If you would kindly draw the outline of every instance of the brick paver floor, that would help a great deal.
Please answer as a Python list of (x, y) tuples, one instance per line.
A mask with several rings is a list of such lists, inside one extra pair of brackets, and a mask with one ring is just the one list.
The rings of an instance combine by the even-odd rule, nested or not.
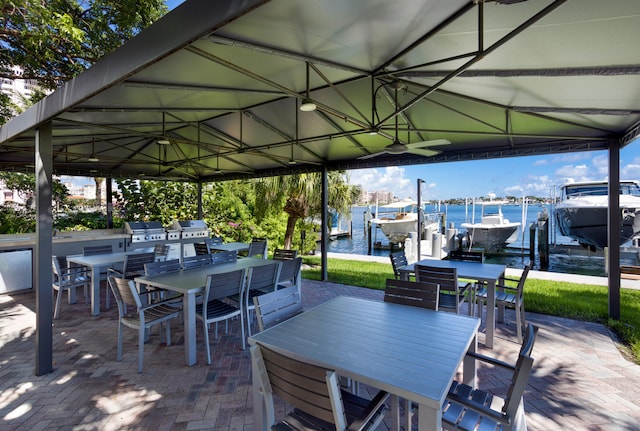
[[(137, 374), (137, 333), (125, 327), (123, 362), (116, 362), (116, 311), (114, 307), (97, 317), (91, 316), (80, 295), (79, 302), (71, 306), (64, 301), (60, 319), (54, 321), (54, 373), (38, 377), (34, 376), (35, 354), (35, 305), (33, 293), (0, 296), (0, 430), (253, 430), (250, 357), (248, 352), (241, 349), (236, 322), (231, 324), (229, 334), (221, 327), (219, 339), (212, 341), (212, 366), (207, 366), (202, 338), (202, 328), (198, 326), (198, 364), (192, 367), (184, 366), (182, 323), (177, 321), (172, 327), (172, 346), (162, 345), (156, 329), (145, 347), (144, 373)], [(528, 429), (532, 431), (570, 430), (640, 430), (640, 367), (624, 359), (617, 349), (605, 327), (601, 325), (528, 313), (527, 318), (541, 327), (534, 350), (534, 371), (525, 395)], [(304, 307), (308, 308), (338, 295), (358, 296), (381, 300), (383, 292), (349, 286), (303, 280)], [(496, 347), (492, 350), (483, 349), (484, 334), (479, 335), (481, 352), (513, 362), (518, 349), (512, 324), (498, 324)], [(505, 391), (505, 376), (484, 366), (479, 369), (479, 385), (502, 395)], [(279, 405), (277, 414), (285, 410)]]

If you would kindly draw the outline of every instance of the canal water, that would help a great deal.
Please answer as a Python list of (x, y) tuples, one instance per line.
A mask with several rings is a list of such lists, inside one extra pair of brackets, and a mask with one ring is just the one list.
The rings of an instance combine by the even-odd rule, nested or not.
[[(517, 241), (513, 243), (503, 252), (499, 254), (486, 256), (485, 261), (489, 263), (501, 263), (512, 267), (521, 268), (529, 259), (529, 227), (532, 223), (536, 223), (540, 214), (546, 211), (549, 216), (550, 232), (550, 244), (577, 246), (577, 242), (567, 237), (562, 236), (557, 230), (552, 216), (552, 209), (550, 205), (535, 204), (526, 206), (524, 213), (524, 221), (519, 232)], [(366, 211), (375, 212), (375, 207), (353, 206), (350, 220), (343, 219), (338, 221), (338, 227), (343, 230), (351, 229), (352, 235), (329, 241), (328, 252), (368, 255), (369, 241), (365, 216)], [(584, 256), (582, 255), (554, 253), (550, 255), (548, 268), (540, 268), (536, 245), (536, 256), (533, 263), (534, 269), (563, 273), (601, 276), (605, 276), (605, 260), (601, 253)], [(442, 214), (448, 229), (451, 225), (460, 232), (465, 230), (460, 228), (461, 223), (474, 221), (479, 222), (481, 218), (481, 210), (479, 206), (475, 206), (475, 220), (473, 217), (474, 209), (472, 205), (441, 205), (437, 206), (426, 207), (425, 213), (432, 211)], [(380, 229), (373, 228), (371, 235), (371, 244), (380, 243), (384, 248), (372, 248), (370, 255), (379, 256), (389, 256), (388, 241)], [(502, 209), (504, 216), (511, 221), (523, 221), (523, 205), (504, 205)], [(637, 259), (630, 262), (621, 260), (621, 263), (637, 264)], [(522, 231), (524, 225), (524, 236)]]

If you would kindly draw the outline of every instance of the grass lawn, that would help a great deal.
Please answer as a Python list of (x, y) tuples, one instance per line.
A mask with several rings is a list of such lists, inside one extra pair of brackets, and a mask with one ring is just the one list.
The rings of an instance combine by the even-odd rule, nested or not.
[[(526, 311), (575, 319), (603, 323), (615, 331), (630, 350), (636, 363), (640, 364), (640, 290), (621, 289), (621, 321), (608, 319), (608, 288), (604, 286), (586, 285), (528, 278), (525, 285), (525, 305)], [(373, 262), (333, 259), (328, 259), (328, 277), (331, 282), (384, 290), (386, 278), (394, 278), (391, 264)], [(304, 257), (303, 278), (320, 280), (320, 257)]]

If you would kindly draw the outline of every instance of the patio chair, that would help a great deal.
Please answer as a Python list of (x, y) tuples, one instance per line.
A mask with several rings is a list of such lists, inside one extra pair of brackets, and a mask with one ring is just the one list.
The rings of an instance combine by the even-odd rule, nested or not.
[(277, 248), (276, 248), (273, 255), (273, 259), (282, 260), (292, 260), (296, 258), (298, 254), (298, 250), (281, 249)]
[(292, 260), (281, 260), (281, 269), (277, 284), (278, 289), (289, 286), (295, 286), (299, 288), (299, 280), (301, 269), (302, 261), (302, 257), (297, 257)]
[(302, 312), (303, 311), (300, 293), (296, 286), (289, 286), (269, 293), (257, 296), (253, 298), (259, 330), (261, 332), (269, 327), (286, 320)]
[(448, 253), (447, 258), (450, 260), (464, 261), (473, 262), (477, 262), (481, 263), (484, 262), (484, 252), (480, 251), (476, 251), (457, 249), (459, 250), (453, 250)]
[(143, 253), (134, 253), (125, 255), (122, 269), (115, 268), (113, 267), (108, 269), (109, 274), (119, 278), (132, 279), (138, 276), (145, 274), (145, 264), (155, 262), (155, 252), (145, 252)]
[[(509, 278), (505, 278), (505, 281), (511, 281), (517, 283), (516, 287), (504, 285), (496, 285), (496, 306), (505, 306), (515, 308), (515, 313), (517, 329), (517, 336), (518, 342), (522, 342), (523, 330), (526, 324), (524, 301), (524, 286), (529, 272), (531, 268), (531, 261), (524, 268), (522, 274), (519, 279)], [(486, 287), (477, 291), (476, 294), (479, 312), (479, 317), (482, 318), (483, 312), (483, 304), (486, 302), (488, 293)]]
[(389, 254), (395, 278), (397, 280), (401, 279), (400, 278), (400, 274), (399, 269), (403, 267), (408, 265), (407, 257), (403, 249), (399, 251), (393, 252)]
[(195, 243), (193, 244), (196, 256), (205, 255), (211, 254), (210, 253), (209, 248), (207, 244), (203, 242), (204, 243)]
[(248, 257), (262, 257), (263, 259), (267, 259), (267, 254), (268, 246), (266, 238), (254, 238), (250, 244), (247, 254)]
[(158, 261), (163, 261), (167, 259), (170, 250), (170, 246), (167, 244), (156, 244), (154, 247), (155, 260)]
[[(381, 390), (370, 400), (361, 397), (342, 390), (339, 385), (338, 377), (335, 371), (297, 360), (257, 344), (250, 347), (253, 362), (258, 371), (253, 378), (260, 378), (259, 387), (264, 402), (267, 424), (270, 429), (286, 431), (291, 430), (368, 430), (377, 428), (384, 418), (385, 403), (390, 394)], [(294, 408), (285, 417), (276, 423), (274, 407), (274, 395)]]
[(240, 293), (229, 296), (228, 300), (244, 308), (247, 324), (248, 336), (251, 336), (252, 311), (256, 308), (252, 299), (256, 296), (275, 291), (281, 269), (281, 263), (277, 262), (273, 264), (253, 267), (248, 270), (247, 281)]
[[(118, 362), (122, 360), (122, 325), (138, 330), (138, 373), (143, 372), (144, 345), (148, 329), (155, 325), (166, 323), (165, 327), (166, 331), (166, 344), (171, 345), (170, 328), (170, 320), (179, 317), (182, 310), (164, 301), (143, 305), (139, 294), (132, 280), (108, 276), (108, 283), (116, 299), (118, 307), (118, 335), (117, 358)], [(133, 312), (128, 312), (127, 307), (132, 305), (136, 310)]]
[(212, 264), (211, 256), (209, 253), (204, 255), (200, 255), (185, 257), (183, 259), (182, 265), (184, 270), (192, 269), (200, 267), (206, 265)]
[(215, 252), (211, 254), (212, 264), (217, 264), (228, 263), (237, 261), (237, 251), (218, 251), (220, 252)]
[(434, 283), (388, 279), (387, 278), (384, 296), (384, 302), (394, 303), (419, 307), (438, 311), (439, 297), (439, 285)]
[(482, 389), (475, 389), (467, 385), (453, 381), (443, 407), (442, 423), (445, 430), (501, 430), (505, 431), (526, 430), (526, 422), (522, 397), (531, 372), (534, 360), (531, 355), (538, 328), (530, 324), (526, 329), (523, 343), (516, 364), (512, 365), (494, 358), (476, 353), (467, 353), (476, 359), (491, 365), (509, 370), (512, 374), (511, 381), (506, 398), (502, 399)]
[(56, 320), (59, 316), (63, 293), (72, 289), (76, 289), (79, 287), (84, 287), (84, 293), (85, 303), (88, 303), (88, 290), (90, 282), (90, 278), (86, 268), (75, 266), (69, 267), (65, 256), (56, 256), (52, 256), (53, 286), (54, 291), (57, 291), (57, 295), (53, 318)]
[(225, 333), (228, 333), (228, 323), (229, 319), (240, 316), (240, 325), (241, 331), (242, 349), (245, 350), (244, 321), (244, 317), (240, 306), (229, 303), (226, 298), (242, 291), (246, 280), (246, 269), (242, 269), (219, 274), (211, 274), (207, 276), (205, 284), (205, 289), (202, 303), (196, 305), (196, 318), (203, 322), (205, 344), (207, 353), (207, 364), (211, 365), (211, 357), (209, 339), (209, 324), (216, 323), (215, 338), (218, 339), (218, 323), (222, 321), (226, 322), (226, 329)]
[(474, 290), (472, 283), (459, 283), (456, 268), (444, 268), (432, 266), (416, 264), (415, 271), (416, 281), (437, 284), (440, 286), (439, 304), (438, 306), (439, 310), (445, 309), (460, 314), (460, 308), (463, 302), (467, 302), (469, 309), (469, 316), (473, 315)]
[[(144, 272), (147, 276), (179, 271), (182, 269), (181, 264), (179, 259), (171, 259), (169, 260), (149, 262), (144, 264)], [(170, 305), (175, 305), (177, 301), (182, 302), (182, 295), (178, 293), (172, 292), (167, 297), (167, 291), (162, 289), (156, 289), (155, 291), (159, 292), (160, 299), (170, 301)]]

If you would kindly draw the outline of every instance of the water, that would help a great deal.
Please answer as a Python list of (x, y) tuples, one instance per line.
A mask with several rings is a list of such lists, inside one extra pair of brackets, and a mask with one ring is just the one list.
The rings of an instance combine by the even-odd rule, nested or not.
[[(557, 244), (567, 244), (576, 245), (576, 242), (556, 231), (551, 215), (553, 209), (548, 205), (528, 205), (524, 233), (519, 229), (517, 241), (511, 244), (505, 252), (498, 255), (486, 256), (485, 262), (506, 264), (511, 267), (523, 267), (525, 263), (529, 261), (529, 226), (537, 221), (539, 214), (545, 211), (549, 214), (550, 226), (550, 242)], [(605, 275), (605, 261), (602, 255), (581, 256), (554, 253), (550, 256), (549, 267), (543, 270), (554, 272), (601, 276)], [(366, 255), (368, 250), (368, 242), (365, 219), (366, 206), (353, 206), (351, 220), (352, 236), (329, 241), (328, 252)], [(448, 229), (453, 222), (453, 227), (461, 231), (460, 224), (466, 221), (472, 222), (472, 206), (456, 205), (441, 205), (439, 211), (445, 215), (445, 224)], [(514, 205), (504, 205), (502, 209), (504, 216), (510, 220), (522, 222), (523, 216), (522, 206)], [(372, 232), (372, 244), (379, 242), (384, 246), (388, 246), (388, 241), (382, 231), (374, 228)], [(378, 256), (388, 256), (390, 250), (372, 248), (371, 255)], [(475, 221), (479, 222), (481, 218), (481, 209), (476, 205), (475, 212)], [(342, 220), (339, 228), (349, 230), (349, 221)], [(533, 268), (539, 269), (539, 260), (536, 254)], [(427, 207), (426, 212), (438, 210), (434, 207)], [(622, 259), (620, 263), (637, 264), (637, 261), (624, 263)]]

